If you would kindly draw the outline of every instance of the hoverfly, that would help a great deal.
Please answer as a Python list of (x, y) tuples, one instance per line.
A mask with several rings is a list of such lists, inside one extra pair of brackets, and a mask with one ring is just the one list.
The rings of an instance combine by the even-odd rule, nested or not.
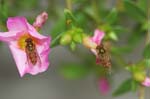
[(37, 52), (36, 46), (33, 41), (32, 38), (28, 38), (24, 41), (26, 42), (25, 50), (27, 57), (27, 62), (32, 66), (36, 65), (37, 63), (40, 64), (41, 62), (40, 58)]
[(97, 60), (100, 62), (98, 63), (102, 65), (106, 68), (111, 69), (111, 59), (109, 51), (110, 48), (108, 47), (110, 47), (108, 43), (107, 42), (103, 43), (103, 41), (101, 44), (96, 47), (96, 51), (98, 55), (97, 56)]

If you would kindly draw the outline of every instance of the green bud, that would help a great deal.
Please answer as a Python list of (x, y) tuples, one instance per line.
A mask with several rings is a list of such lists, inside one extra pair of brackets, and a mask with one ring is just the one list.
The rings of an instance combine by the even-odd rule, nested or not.
[(133, 73), (133, 77), (136, 81), (141, 82), (143, 82), (145, 79), (146, 75), (144, 71), (140, 72), (135, 72)]
[(74, 41), (78, 43), (82, 43), (82, 35), (80, 34), (74, 34), (73, 39)]
[(66, 45), (70, 43), (72, 39), (72, 38), (70, 34), (66, 34), (62, 36), (60, 40), (60, 44), (62, 45)]

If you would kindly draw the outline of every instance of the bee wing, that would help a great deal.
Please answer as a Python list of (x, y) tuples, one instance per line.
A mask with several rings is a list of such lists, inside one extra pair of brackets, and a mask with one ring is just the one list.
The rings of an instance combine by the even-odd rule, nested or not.
[(35, 63), (39, 66), (41, 66), (41, 60), (37, 50), (35, 46), (35, 51), (37, 58), (37, 63)]
[(111, 50), (111, 43), (107, 41), (102, 43), (104, 44), (103, 45), (106, 50), (109, 51)]

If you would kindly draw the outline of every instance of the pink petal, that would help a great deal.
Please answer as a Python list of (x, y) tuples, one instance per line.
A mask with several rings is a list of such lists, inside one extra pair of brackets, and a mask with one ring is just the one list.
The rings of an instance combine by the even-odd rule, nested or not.
[(23, 77), (26, 72), (26, 66), (27, 62), (26, 59), (27, 61), (26, 53), (22, 50), (17, 47), (17, 43), (15, 42), (13, 42), (9, 44), (10, 49), (12, 53), (14, 59), (18, 69), (20, 76)]
[(94, 33), (94, 36), (91, 38), (93, 42), (95, 42), (98, 46), (101, 42), (101, 41), (103, 38), (105, 34), (104, 32), (99, 30), (100, 29), (96, 29)]
[(107, 79), (105, 77), (101, 77), (99, 80), (99, 88), (100, 92), (104, 95), (106, 95), (110, 89), (109, 83)]
[(28, 33), (32, 36), (40, 40), (43, 40), (50, 41), (50, 37), (49, 37), (42, 35), (39, 33), (37, 31), (33, 26), (27, 23), (28, 27)]
[(144, 82), (142, 82), (142, 86), (143, 85), (147, 87), (150, 87), (150, 78), (146, 77)]
[(22, 17), (9, 17), (7, 21), (7, 27), (9, 31), (19, 31), (17, 30), (22, 31), (26, 31), (27, 29), (27, 23), (26, 25), (27, 21), (26, 18)]
[(11, 41), (17, 38), (17, 35), (21, 33), (17, 31), (12, 31), (10, 32), (0, 32), (0, 41), (10, 42)]

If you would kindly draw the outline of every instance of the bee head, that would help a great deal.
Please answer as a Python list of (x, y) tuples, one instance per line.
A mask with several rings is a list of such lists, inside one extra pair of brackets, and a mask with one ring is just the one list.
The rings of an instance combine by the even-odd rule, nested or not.
[(26, 43), (31, 42), (32, 42), (32, 39), (31, 38), (27, 38), (25, 41)]
[(99, 54), (104, 54), (105, 52), (105, 50), (103, 44), (100, 45), (99, 44), (96, 48)]
[(104, 48), (100, 48), (99, 51), (99, 53), (104, 54), (105, 53), (105, 49)]

